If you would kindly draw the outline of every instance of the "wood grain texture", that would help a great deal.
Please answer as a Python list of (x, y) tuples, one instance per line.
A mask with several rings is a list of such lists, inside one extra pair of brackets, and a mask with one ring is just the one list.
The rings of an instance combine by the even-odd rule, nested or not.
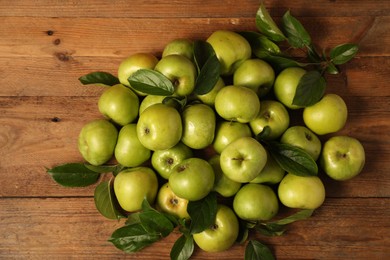
[[(0, 251), (0, 259), (168, 259), (171, 247), (180, 234), (175, 232), (155, 245), (133, 255), (126, 255), (107, 241), (112, 232), (124, 223), (104, 219), (95, 208), (93, 197), (95, 185), (84, 188), (64, 188), (56, 184), (46, 172), (46, 168), (69, 162), (77, 162), (82, 160), (77, 148), (77, 137), (82, 126), (90, 120), (102, 117), (97, 108), (97, 101), (104, 88), (99, 86), (84, 86), (77, 80), (80, 76), (93, 71), (106, 71), (115, 75), (122, 58), (137, 52), (148, 52), (160, 56), (164, 45), (175, 38), (203, 39), (219, 28), (239, 31), (255, 29), (255, 14), (259, 6), (259, 0), (232, 1), (228, 0), (214, 1), (196, 0), (189, 1), (105, 0), (68, 1), (52, 0), (0, 0)], [(255, 233), (250, 236), (267, 244), (278, 259), (390, 259), (390, 207), (390, 108), (390, 5), (388, 0), (295, 0), (269, 0), (264, 3), (278, 24), (287, 9), (301, 21), (319, 48), (327, 51), (340, 43), (351, 42), (359, 44), (359, 54), (349, 63), (341, 66), (341, 74), (327, 77), (327, 92), (340, 94), (347, 103), (349, 114), (347, 126), (338, 133), (353, 136), (361, 140), (367, 155), (366, 165), (362, 173), (351, 181), (339, 182), (330, 179), (320, 172), (320, 176), (326, 187), (326, 202), (310, 219), (292, 224), (284, 236), (268, 238)], [(237, 244), (229, 251), (212, 254), (196, 249), (192, 259), (242, 259), (246, 246)], [(293, 124), (302, 123), (299, 110), (291, 113)], [(280, 217), (292, 212), (282, 207)], [(295, 56), (302, 56), (301, 52), (291, 52)], [(323, 142), (332, 135), (321, 136)], [(105, 181), (110, 175), (100, 178)]]

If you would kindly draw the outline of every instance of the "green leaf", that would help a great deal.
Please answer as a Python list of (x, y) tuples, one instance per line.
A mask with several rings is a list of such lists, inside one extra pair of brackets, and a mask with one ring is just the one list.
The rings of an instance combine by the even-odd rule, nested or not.
[(209, 228), (214, 225), (216, 216), (217, 208), (217, 198), (215, 193), (211, 192), (204, 198), (200, 200), (196, 201), (190, 201), (187, 206), (187, 210), (190, 216), (191, 220), (190, 229), (190, 233), (193, 234), (201, 232)]
[(174, 88), (173, 84), (167, 77), (160, 73), (156, 71), (149, 69), (139, 69), (130, 76), (128, 80), (132, 88), (136, 90), (146, 94), (155, 95), (168, 96), (174, 94)]
[(113, 192), (111, 188), (111, 184), (113, 179), (109, 180), (111, 181), (105, 181), (96, 186), (94, 193), (94, 199), (95, 205), (98, 211), (105, 217), (109, 219), (119, 219), (123, 217), (125, 217), (116, 209), (114, 200), (113, 199)]
[(310, 106), (318, 102), (322, 97), (325, 91), (326, 85), (326, 81), (324, 77), (317, 71), (307, 71), (301, 78), (297, 87), (295, 95), (292, 104), (305, 107)]
[(268, 236), (278, 236), (282, 235), (285, 231), (285, 227), (289, 224), (300, 220), (306, 219), (310, 217), (314, 211), (315, 210), (307, 209), (303, 209), (292, 215), (287, 217), (280, 220), (275, 221), (266, 223), (260, 223), (257, 227), (256, 225), (256, 230), (262, 234)]
[(120, 83), (119, 79), (111, 74), (110, 73), (97, 71), (98, 72), (92, 72), (83, 76), (79, 77), (79, 81), (83, 84), (85, 85), (90, 84), (100, 84), (106, 86), (112, 86)]
[(330, 74), (338, 74), (339, 72), (338, 68), (332, 63), (329, 63), (326, 67), (326, 71)]
[(265, 126), (261, 132), (256, 136), (256, 140), (260, 141), (262, 140), (266, 140), (270, 134), (271, 132), (271, 127), (267, 125), (268, 126)]
[(133, 213), (129, 214), (126, 220), (125, 225), (141, 224), (139, 223), (141, 223), (140, 218), (139, 216), (141, 212), (131, 212)]
[(138, 251), (158, 241), (161, 237), (161, 235), (157, 233), (149, 233), (145, 230), (141, 224), (133, 224), (131, 225), (124, 226), (114, 231), (108, 241), (112, 243), (116, 247), (121, 250), (127, 253), (133, 253)]
[(240, 243), (241, 244), (245, 242), (248, 239), (249, 235), (249, 228), (247, 224), (247, 221), (240, 219), (239, 220), (239, 231), (238, 236), (236, 240), (236, 242)]
[(264, 57), (262, 58), (266, 61), (276, 70), (274, 71), (281, 71), (286, 68), (291, 67), (304, 67), (310, 65), (307, 63), (302, 63), (295, 60), (291, 58), (278, 55), (271, 55), (271, 54)]
[(239, 33), (248, 41), (251, 46), (252, 51), (255, 56), (261, 59), (266, 57), (270, 55), (279, 55), (281, 52), (279, 46), (270, 40), (265, 36), (259, 33), (250, 31), (244, 31)]
[(194, 249), (194, 241), (192, 236), (190, 235), (186, 235), (182, 234), (176, 241), (171, 249), (170, 256), (171, 260), (186, 260), (190, 258), (193, 253)]
[(97, 173), (108, 173), (116, 171), (118, 168), (122, 168), (124, 166), (118, 165), (99, 165), (97, 166), (86, 163), (85, 162), (85, 167), (92, 171), (96, 172)]
[(300, 22), (290, 14), (290, 11), (287, 11), (282, 18), (283, 28), (287, 37), (287, 39), (291, 46), (295, 48), (302, 48), (311, 44), (311, 37)]
[(343, 64), (347, 62), (353, 58), (356, 54), (358, 51), (358, 47), (356, 44), (352, 44), (346, 43), (348, 44), (344, 44), (334, 47), (330, 52), (330, 56), (332, 63), (338, 65)]
[(63, 186), (70, 187), (83, 187), (91, 185), (97, 182), (101, 174), (92, 171), (86, 167), (85, 167), (84, 163), (69, 163), (60, 165), (47, 170), (47, 173), (52, 177), (54, 181)]
[(213, 89), (219, 78), (220, 74), (221, 66), (219, 61), (213, 48), (208, 42), (204, 41), (194, 41), (194, 58), (198, 71), (198, 77), (197, 75), (194, 91), (195, 94), (202, 95), (207, 93)]
[(258, 30), (273, 41), (279, 42), (285, 40), (286, 38), (282, 32), (278, 27), (268, 12), (264, 4), (262, 2), (256, 14), (256, 16), (255, 23)]
[(168, 96), (163, 99), (162, 103), (176, 108), (180, 110), (181, 110), (186, 106), (187, 102), (187, 96), (183, 97)]
[(298, 147), (289, 144), (285, 144), (274, 141), (270, 141), (265, 143), (267, 148), (271, 155), (280, 166), (281, 168), (290, 173), (300, 176), (316, 176), (318, 172), (318, 167), (316, 163), (310, 155), (304, 150)]
[(247, 245), (245, 251), (245, 255), (244, 259), (247, 260), (275, 260), (275, 258), (270, 249), (265, 245), (255, 240), (251, 240)]
[(165, 237), (167, 236), (173, 231), (174, 227), (173, 223), (163, 214), (157, 211), (153, 211), (151, 210), (149, 211), (145, 211), (140, 213), (139, 216), (141, 223), (145, 230), (149, 232), (150, 233), (158, 233)]

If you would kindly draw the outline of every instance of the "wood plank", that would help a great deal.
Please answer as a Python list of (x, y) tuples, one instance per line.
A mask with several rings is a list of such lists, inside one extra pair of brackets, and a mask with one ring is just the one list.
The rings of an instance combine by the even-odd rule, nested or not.
[[(45, 167), (50, 168), (63, 163), (78, 162), (82, 160), (77, 148), (77, 137), (82, 126), (90, 120), (101, 117), (97, 108), (97, 97), (0, 97), (0, 156), (2, 160), (0, 164), (0, 181), (3, 187), (0, 191), (0, 197), (37, 196), (76, 196), (81, 195), (88, 196), (92, 194), (93, 188), (79, 189), (70, 189), (60, 187), (53, 182), (45, 172)], [(367, 153), (367, 163), (364, 172), (353, 180), (341, 183), (328, 180), (329, 191), (328, 196), (333, 197), (383, 197), (390, 196), (390, 181), (387, 177), (390, 170), (390, 129), (389, 112), (390, 97), (347, 97), (346, 102), (349, 107), (349, 117), (347, 125), (340, 133), (353, 136), (362, 141)], [(293, 117), (300, 116), (293, 113)], [(365, 184), (362, 188), (360, 184)]]
[[(59, 259), (71, 257), (76, 258), (89, 258), (109, 259), (126, 258), (125, 254), (106, 241), (115, 229), (121, 226), (123, 222), (112, 221), (104, 219), (96, 210), (92, 198), (61, 198), (7, 199), (1, 198), (0, 203), (0, 230), (2, 230), (0, 237), (0, 258)], [(290, 225), (286, 234), (280, 237), (274, 237), (270, 238), (251, 234), (251, 239), (257, 239), (268, 245), (276, 255), (277, 259), (339, 259), (345, 257), (352, 257), (358, 259), (386, 259), (390, 256), (389, 237), (390, 228), (388, 220), (390, 216), (389, 202), (388, 198), (379, 199), (371, 198), (357, 200), (353, 199), (328, 199), (314, 214), (311, 218)], [(143, 251), (127, 257), (133, 259), (167, 259), (171, 248), (175, 240), (180, 236), (176, 231), (165, 239), (150, 247), (146, 247)], [(221, 253), (207, 253), (196, 248), (192, 259), (243, 259), (245, 245), (237, 245), (229, 250)]]
[[(0, 57), (0, 74), (3, 75), (0, 79), (0, 86), (7, 86), (0, 89), (0, 96), (97, 96), (101, 93), (101, 89), (94, 86), (84, 86), (78, 81), (78, 77), (94, 71), (105, 71), (117, 76), (117, 69), (123, 57), (73, 57), (66, 61), (62, 61), (55, 57), (38, 57), (34, 58), (24, 57)], [(365, 97), (370, 96), (390, 96), (390, 88), (386, 87), (390, 79), (390, 57), (357, 57), (346, 65), (341, 66), (342, 73), (338, 75), (331, 75), (327, 77), (329, 91), (334, 91), (343, 96)]]
[[(90, 1), (72, 1), (44, 0), (35, 1), (11, 0), (4, 0), (0, 2), (0, 16), (57, 17), (128, 17), (132, 18), (137, 17), (148, 17), (152, 18), (159, 17), (252, 17), (256, 12), (259, 6), (259, 1), (251, 0), (241, 0), (238, 7), (236, 2), (228, 0), (214, 1), (204, 1), (200, 0), (186, 1), (173, 1), (169, 2), (161, 0), (157, 1), (137, 0), (133, 0), (130, 5), (127, 1), (121, 1), (117, 0), (113, 1), (98, 0)], [(313, 1), (309, 4), (303, 0), (295, 0), (293, 6), (289, 0), (269, 0), (264, 2), (271, 14), (275, 16), (282, 16), (287, 10), (291, 10), (292, 14), (298, 16), (360, 16), (362, 15), (373, 16), (389, 15), (390, 11), (389, 3), (385, 0), (366, 1), (362, 0), (353, 1), (347, 0), (330, 1), (324, 0)]]
[[(135, 52), (144, 52), (161, 53), (166, 43), (176, 38), (205, 39), (214, 31), (220, 29), (237, 30), (256, 30), (254, 18), (182, 18), (176, 19), (170, 18), (164, 19), (158, 18), (150, 20), (143, 18), (130, 19), (124, 18), (78, 18), (75, 26), (73, 18), (10, 17), (0, 17), (0, 36), (0, 57), (55, 57), (64, 62), (79, 56), (94, 56), (123, 57)], [(376, 18), (368, 17), (325, 17), (303, 18), (302, 22), (312, 37), (314, 43), (318, 45), (320, 50), (327, 49), (346, 42), (353, 42), (361, 44), (361, 50), (357, 55), (362, 56), (390, 56), (390, 37), (384, 33), (390, 30), (390, 16)], [(377, 40), (371, 41), (372, 37)]]

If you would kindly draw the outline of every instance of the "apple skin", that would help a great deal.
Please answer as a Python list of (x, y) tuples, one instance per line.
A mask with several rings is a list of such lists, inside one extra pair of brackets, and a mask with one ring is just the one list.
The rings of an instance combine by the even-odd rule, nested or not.
[(236, 194), (237, 192), (240, 188), (242, 184), (238, 182), (236, 182), (228, 178), (223, 172), (220, 165), (220, 155), (216, 154), (215, 155), (211, 157), (208, 161), (213, 168), (215, 175), (215, 180), (213, 190), (220, 194), (221, 196), (226, 197), (230, 197)]
[(220, 161), (221, 167), (225, 175), (230, 179), (234, 181), (243, 183), (252, 181), (256, 176), (258, 176), (265, 165), (267, 160), (267, 153), (264, 147), (257, 141), (251, 137), (242, 137), (230, 143), (221, 153)]
[(195, 82), (197, 75), (197, 71), (194, 63), (190, 60), (184, 56), (176, 54), (172, 54), (164, 57), (159, 61), (155, 67), (155, 70), (159, 72), (171, 80), (175, 88), (174, 93), (180, 96), (185, 96), (190, 95), (193, 91), (195, 86)]
[(276, 77), (274, 84), (274, 92), (276, 99), (287, 107), (291, 109), (297, 109), (302, 108), (301, 106), (293, 105), (292, 102), (294, 98), (299, 82), (302, 77), (307, 71), (303, 69), (298, 67), (289, 67), (280, 72)]
[(165, 46), (163, 50), (162, 57), (163, 57), (174, 54), (180, 55), (184, 56), (190, 60), (193, 60), (194, 52), (194, 44), (192, 40), (183, 38), (178, 38), (171, 41)]
[[(131, 87), (129, 82), (128, 79), (133, 73), (140, 69), (154, 69), (154, 68), (158, 62), (158, 58), (152, 54), (150, 53), (136, 53), (131, 55), (123, 60), (121, 62), (118, 68), (118, 72), (117, 72), (120, 83), (126, 86)], [(145, 95), (144, 93), (137, 91), (133, 89), (136, 93), (142, 96)]]
[(239, 138), (242, 137), (251, 137), (252, 135), (251, 131), (248, 125), (243, 123), (236, 122), (230, 121), (223, 121), (218, 121), (215, 132), (215, 136), (212, 144), (215, 151), (219, 154), (221, 154), (224, 149), (225, 149), (227, 145)]
[(147, 108), (152, 105), (160, 103), (162, 103), (166, 96), (154, 95), (148, 95), (144, 97), (144, 98), (141, 102), (139, 108), (139, 115)]
[(138, 120), (137, 125), (137, 134), (138, 138), (144, 147), (153, 151), (159, 150), (163, 150), (168, 149), (176, 145), (180, 140), (182, 136), (182, 124), (181, 117), (179, 113), (175, 108), (168, 106), (164, 104), (154, 104), (143, 111)]
[(212, 107), (214, 107), (215, 101), (216, 96), (220, 89), (224, 87), (225, 87), (225, 85), (224, 81), (220, 76), (217, 82), (214, 86), (208, 93), (201, 95), (196, 94), (195, 97), (203, 103)]
[(118, 131), (114, 125), (108, 121), (104, 119), (96, 119), (85, 124), (82, 128), (79, 134), (78, 141), (78, 148), (80, 153), (85, 160), (92, 165), (98, 166), (103, 164), (112, 158), (116, 144), (118, 135)]
[(330, 138), (324, 143), (320, 159), (320, 166), (325, 172), (328, 176), (335, 180), (342, 181), (348, 180), (356, 176), (361, 172), (364, 167), (365, 163), (365, 151), (363, 146), (359, 140), (353, 137), (342, 135), (338, 136), (334, 136)]
[(251, 57), (252, 53), (251, 47), (247, 40), (242, 36), (236, 32), (225, 30), (217, 30), (210, 35), (206, 41), (212, 46), (221, 65), (221, 70), (220, 74), (225, 76), (233, 74), (240, 64)]
[(269, 93), (274, 83), (275, 79), (275, 73), (271, 65), (264, 61), (263, 60), (254, 58), (255, 59), (249, 59), (243, 62), (235, 71), (233, 75), (233, 84), (247, 87), (253, 90), (261, 97), (262, 97)]
[(315, 209), (321, 206), (325, 199), (325, 188), (320, 178), (316, 176), (298, 176), (291, 173), (287, 173), (280, 183), (278, 189), (278, 195), (279, 199), (283, 205), (290, 208), (309, 209)]
[(195, 149), (202, 149), (207, 147), (212, 144), (214, 139), (216, 123), (216, 116), (214, 110), (210, 106), (203, 104), (196, 104), (187, 106), (183, 111), (182, 116), (183, 132), (181, 141), (190, 148)]
[(139, 166), (146, 161), (151, 157), (151, 151), (143, 146), (139, 140), (137, 136), (136, 123), (123, 126), (120, 130), (115, 148), (115, 157), (118, 163), (126, 167), (134, 167)]
[(214, 184), (215, 177), (214, 172), (212, 166), (208, 162), (203, 159), (193, 157), (182, 161), (173, 168), (169, 177), (169, 184), (173, 192), (178, 196), (182, 198), (186, 199), (190, 201), (194, 201), (199, 200), (207, 196), (212, 189)]
[(252, 90), (248, 88), (240, 86), (230, 85), (226, 86), (219, 91), (215, 99), (215, 109), (219, 116), (228, 121), (237, 121), (243, 123), (247, 123), (254, 119), (258, 114), (260, 110), (260, 101), (256, 93)]
[(192, 150), (181, 142), (180, 142), (171, 148), (163, 150), (158, 150), (153, 152), (151, 159), (152, 166), (156, 170), (159, 175), (165, 179), (168, 179), (172, 169), (179, 163), (185, 159), (192, 158), (193, 154)]
[(278, 212), (279, 208), (279, 204), (278, 199), (274, 191), (269, 186), (262, 184), (248, 183), (241, 187), (235, 196), (233, 202), (233, 207), (234, 211), (240, 219), (250, 221), (269, 220), (273, 218)]
[(262, 132), (265, 127), (269, 126), (271, 130), (269, 135), (264, 139), (270, 140), (274, 140), (280, 137), (283, 133), (288, 127), (290, 123), (290, 117), (288, 112), (285, 106), (281, 103), (277, 101), (273, 100), (262, 100), (260, 110), (258, 114), (255, 119), (251, 120), (249, 123), (251, 129), (254, 134), (257, 135)]
[(129, 168), (118, 173), (114, 180), (114, 192), (121, 208), (126, 211), (131, 212), (139, 211), (142, 207), (142, 203), (145, 197), (150, 204), (153, 204), (157, 194), (158, 190), (158, 181), (157, 177), (155, 173), (151, 168), (145, 167), (136, 167), (134, 168)]
[(123, 126), (133, 122), (137, 118), (138, 114), (139, 106), (139, 99), (137, 95), (129, 88), (121, 84), (119, 84), (109, 87), (103, 92), (98, 101), (98, 108), (100, 112), (105, 116), (110, 119), (118, 125)]
[(190, 217), (187, 211), (188, 200), (178, 197), (172, 190), (169, 185), (169, 183), (164, 183), (160, 188), (157, 194), (156, 202), (156, 206), (157, 210), (167, 213), (180, 219), (189, 219)]
[(199, 233), (193, 234), (193, 238), (195, 243), (203, 250), (207, 252), (219, 252), (224, 251), (232, 247), (237, 239), (239, 231), (239, 223), (237, 217), (231, 208), (227, 206), (222, 204), (218, 204), (217, 208), (216, 219), (214, 225), (210, 228), (203, 231)]
[(307, 152), (313, 159), (315, 161), (318, 159), (321, 152), (322, 145), (320, 140), (316, 134), (306, 127), (297, 125), (296, 126), (292, 126), (287, 129), (280, 138), (281, 143), (289, 144), (301, 148)]
[(267, 155), (267, 161), (263, 169), (257, 177), (251, 181), (249, 182), (252, 183), (262, 183), (272, 185), (278, 184), (283, 178), (285, 174), (285, 170), (280, 167), (278, 163), (274, 160), (272, 156), (270, 156), (268, 152)]
[(303, 119), (306, 126), (315, 133), (319, 135), (323, 135), (336, 132), (340, 130), (345, 126), (347, 119), (348, 115), (348, 111), (347, 106), (343, 99), (339, 95), (335, 94), (327, 94), (322, 97), (322, 99), (315, 104), (311, 106), (304, 108), (303, 113)]

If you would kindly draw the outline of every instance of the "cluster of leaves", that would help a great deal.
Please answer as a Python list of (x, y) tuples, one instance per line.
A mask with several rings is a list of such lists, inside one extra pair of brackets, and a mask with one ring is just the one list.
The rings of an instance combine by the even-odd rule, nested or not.
[[(59, 185), (70, 187), (85, 187), (96, 183), (100, 178), (101, 174), (112, 173), (113, 177), (107, 181), (101, 181), (95, 188), (94, 197), (96, 208), (105, 218), (117, 220), (123, 218), (127, 219), (124, 226), (114, 231), (109, 241), (122, 250), (129, 253), (136, 252), (177, 230), (182, 234), (173, 245), (170, 255), (171, 259), (189, 259), (194, 249), (194, 242), (192, 235), (208, 228), (214, 224), (217, 208), (217, 195), (212, 192), (202, 200), (189, 202), (188, 209), (190, 220), (181, 220), (156, 210), (145, 199), (140, 212), (129, 214), (122, 211), (117, 202), (112, 187), (113, 178), (121, 171), (126, 168), (121, 165), (107, 165), (95, 166), (84, 163), (68, 163), (46, 170)], [(309, 70), (300, 80), (293, 104), (303, 106), (309, 106), (320, 100), (324, 93), (326, 86), (325, 73), (335, 74), (339, 72), (337, 66), (348, 62), (358, 52), (358, 47), (354, 44), (342, 44), (331, 49), (328, 54), (324, 51), (320, 54), (316, 49), (309, 34), (300, 22), (287, 11), (282, 18), (282, 30), (277, 26), (262, 3), (256, 14), (256, 22), (257, 32), (252, 31), (240, 32), (249, 42), (254, 55), (270, 63), (277, 72), (289, 67), (303, 67)], [(274, 159), (285, 171), (302, 176), (318, 175), (318, 168), (316, 163), (307, 152), (302, 149), (275, 141), (268, 141), (267, 136), (270, 131), (267, 127), (255, 138), (264, 145)], [(194, 93), (199, 95), (208, 93), (214, 86), (219, 78), (220, 64), (211, 45), (205, 41), (198, 40), (194, 42), (194, 59), (198, 74), (195, 86)], [(188, 102), (187, 97), (180, 98), (172, 96), (174, 92), (174, 85), (170, 80), (156, 70), (140, 69), (127, 79), (133, 88), (146, 94), (166, 96), (164, 103), (174, 102), (179, 107), (183, 108)], [(287, 225), (295, 221), (305, 219), (312, 215), (313, 210), (302, 210), (282, 220), (266, 223), (241, 221), (238, 242), (243, 243), (248, 240), (249, 229), (253, 229), (266, 236), (278, 236), (284, 233)], [(120, 83), (118, 78), (107, 72), (93, 72), (78, 78), (83, 85), (91, 84), (107, 86), (112, 86)], [(275, 259), (267, 246), (255, 240), (251, 240), (246, 244), (245, 259)], [(306, 61), (298, 61), (292, 57), (282, 52), (279, 46), (282, 42), (288, 44), (290, 48), (303, 50), (306, 55)]]

